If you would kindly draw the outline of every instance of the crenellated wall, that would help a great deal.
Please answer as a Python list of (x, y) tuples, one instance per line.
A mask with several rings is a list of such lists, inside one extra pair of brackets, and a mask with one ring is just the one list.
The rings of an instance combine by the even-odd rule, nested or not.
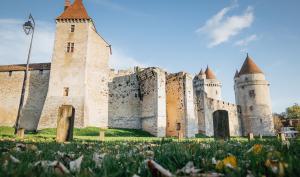
[(213, 119), (213, 114), (214, 112), (219, 110), (223, 110), (228, 112), (229, 130), (230, 136), (239, 136), (241, 135), (240, 120), (238, 116), (237, 107), (235, 104), (229, 103), (221, 100), (211, 99), (213, 98), (208, 98), (206, 99), (205, 108), (206, 110), (205, 115), (207, 120), (205, 124), (206, 128), (206, 134), (212, 136), (213, 136), (214, 132)]

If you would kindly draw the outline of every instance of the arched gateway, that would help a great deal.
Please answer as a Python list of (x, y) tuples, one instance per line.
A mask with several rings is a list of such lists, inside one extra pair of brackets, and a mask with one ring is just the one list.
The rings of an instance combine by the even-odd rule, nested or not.
[(230, 136), (229, 126), (229, 122), (228, 111), (224, 110), (218, 110), (213, 113), (213, 120), (214, 134), (215, 138), (219, 138), (228, 139)]

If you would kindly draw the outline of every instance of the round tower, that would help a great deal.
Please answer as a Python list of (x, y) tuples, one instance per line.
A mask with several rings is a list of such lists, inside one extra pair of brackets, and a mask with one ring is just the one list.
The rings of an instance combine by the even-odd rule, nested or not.
[(204, 91), (207, 95), (208, 98), (212, 98), (214, 99), (221, 100), (221, 88), (222, 86), (220, 81), (218, 81), (215, 75), (211, 69), (207, 66), (207, 67), (204, 73), (202, 69), (201, 70), (198, 75), (195, 76), (194, 81), (194, 86), (196, 89), (196, 91)]
[(247, 54), (246, 59), (242, 67), (238, 73), (237, 72), (234, 79), (235, 81), (235, 89), (236, 103), (238, 106), (238, 111), (241, 122), (242, 129), (243, 135), (247, 135), (249, 133), (253, 133), (256, 135), (274, 135), (274, 125), (272, 116), (271, 101), (269, 88), (269, 84), (265, 77), (264, 73), (262, 71)]
[(206, 77), (203, 87), (204, 87), (204, 91), (207, 93), (207, 97), (210, 98), (216, 99), (217, 100), (221, 100), (221, 89), (222, 85), (221, 83), (216, 77), (212, 70), (207, 66), (205, 73)]

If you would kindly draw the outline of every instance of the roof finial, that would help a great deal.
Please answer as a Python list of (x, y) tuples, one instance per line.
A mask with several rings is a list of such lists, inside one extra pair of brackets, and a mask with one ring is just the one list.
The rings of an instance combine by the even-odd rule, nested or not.
[(65, 5), (64, 10), (66, 10), (70, 5), (71, 7), (71, 3), (70, 0), (65, 0)]
[(247, 53), (247, 59), (249, 56), (247, 51)]

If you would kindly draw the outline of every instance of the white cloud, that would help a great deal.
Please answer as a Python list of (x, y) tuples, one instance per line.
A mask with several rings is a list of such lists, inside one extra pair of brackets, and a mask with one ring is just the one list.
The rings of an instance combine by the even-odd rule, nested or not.
[[(26, 63), (29, 45), (30, 40), (30, 36), (26, 36), (21, 25), (25, 22), (23, 20), (15, 19), (0, 19), (0, 64), (2, 65), (9, 64), (13, 64)], [(31, 62), (50, 62), (53, 48), (54, 38), (54, 28), (55, 24), (50, 23), (41, 21), (36, 21), (36, 30), (34, 38), (31, 58)]]
[(211, 18), (210, 19), (206, 21), (205, 25), (196, 30), (197, 33), (208, 35), (209, 39), (211, 40), (209, 44), (208, 43), (208, 47), (213, 47), (228, 41), (230, 38), (238, 34), (244, 29), (250, 27), (254, 20), (253, 8), (252, 7), (248, 7), (243, 14), (239, 15), (227, 16), (226, 15), (229, 11), (236, 7), (236, 5), (231, 5), (233, 6), (226, 7), (224, 8)]
[(110, 58), (110, 63), (109, 63), (111, 68), (118, 69), (127, 69), (135, 67), (133, 66), (146, 67), (146, 65), (141, 63), (134, 58), (129, 56), (126, 54), (121, 50), (117, 48), (113, 48), (113, 53)]
[(246, 38), (235, 42), (235, 45), (238, 46), (246, 46), (251, 42), (256, 41), (258, 38), (256, 34), (252, 34), (254, 35), (251, 35), (247, 37)]

